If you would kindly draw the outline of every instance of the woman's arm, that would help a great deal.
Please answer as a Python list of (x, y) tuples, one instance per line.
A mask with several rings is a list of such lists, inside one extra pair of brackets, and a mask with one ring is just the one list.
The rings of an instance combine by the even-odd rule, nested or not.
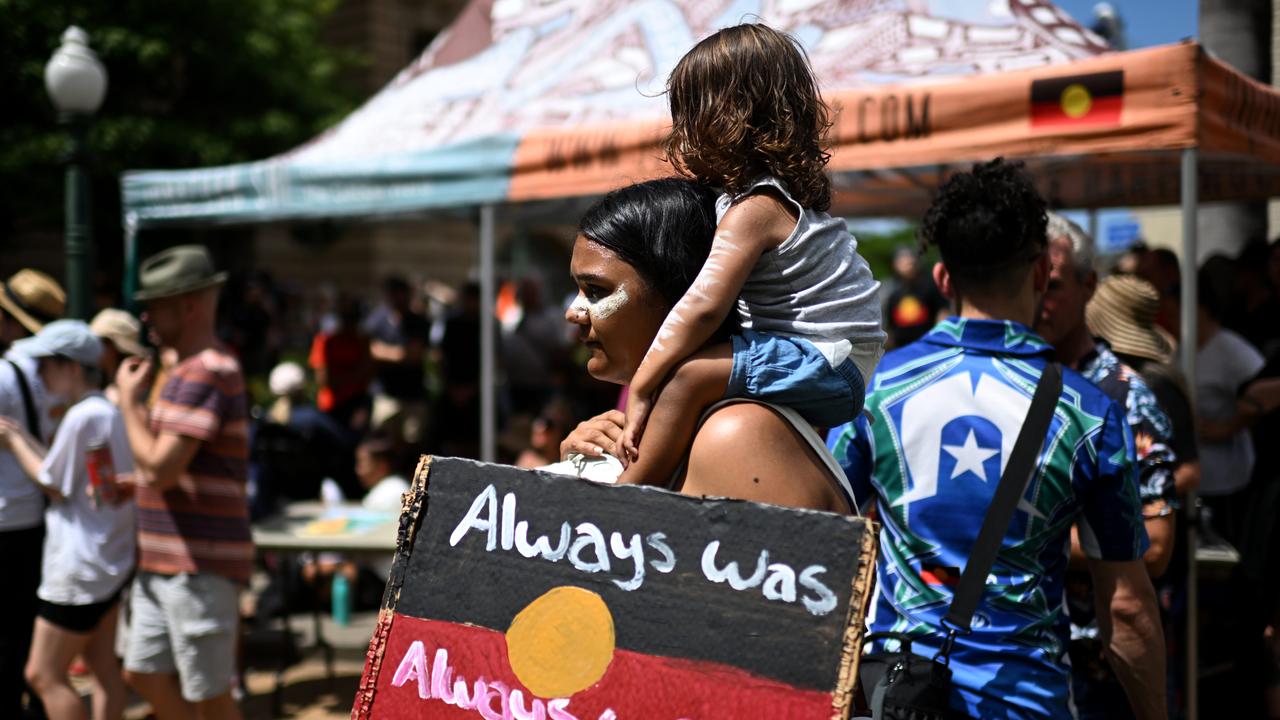
[(688, 495), (725, 497), (786, 506), (849, 513), (851, 509), (824, 464), (815, 455), (813, 450), (781, 416), (760, 403), (737, 403), (718, 409), (704, 423), (695, 436), (680, 492)]
[(64, 498), (59, 492), (38, 481), (41, 466), (48, 450), (10, 418), (0, 417), (0, 447), (10, 451), (27, 477), (44, 493), (53, 501), (60, 501)]

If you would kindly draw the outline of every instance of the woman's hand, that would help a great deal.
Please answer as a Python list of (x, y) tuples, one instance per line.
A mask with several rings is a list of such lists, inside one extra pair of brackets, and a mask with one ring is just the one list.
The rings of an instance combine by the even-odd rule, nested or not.
[(590, 457), (599, 457), (606, 453), (619, 457), (618, 441), (621, 437), (626, 418), (622, 411), (611, 410), (580, 423), (560, 444), (560, 455), (562, 460), (572, 453), (577, 453)]

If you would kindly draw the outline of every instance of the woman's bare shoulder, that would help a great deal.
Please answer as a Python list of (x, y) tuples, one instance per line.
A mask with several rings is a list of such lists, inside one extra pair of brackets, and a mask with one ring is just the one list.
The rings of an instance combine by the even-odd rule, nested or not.
[(842, 502), (835, 492), (825, 466), (795, 429), (779, 414), (760, 403), (737, 403), (717, 409), (709, 415), (695, 436), (690, 453), (687, 472), (682, 491), (687, 494), (724, 496), (798, 507), (836, 509)]

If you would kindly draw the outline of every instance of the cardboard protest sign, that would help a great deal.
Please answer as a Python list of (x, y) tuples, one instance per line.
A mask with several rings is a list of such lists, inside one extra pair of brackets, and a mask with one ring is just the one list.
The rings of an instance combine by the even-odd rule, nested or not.
[(875, 563), (875, 532), (866, 520), (731, 500), (692, 498), (654, 488), (601, 485), (569, 477), (450, 458), (423, 459), (402, 516), (398, 550), (352, 715), (353, 719), (416, 718), (511, 720), (709, 720), (716, 718), (830, 719), (848, 717), (862, 634), (864, 605)]

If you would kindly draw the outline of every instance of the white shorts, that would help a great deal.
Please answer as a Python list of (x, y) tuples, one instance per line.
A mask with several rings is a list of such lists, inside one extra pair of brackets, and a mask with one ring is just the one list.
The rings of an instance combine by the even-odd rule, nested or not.
[(125, 669), (131, 672), (178, 675), (182, 697), (189, 702), (200, 702), (218, 697), (230, 690), (235, 666), (235, 643), (239, 617), (238, 588), (233, 582), (218, 575), (206, 573), (197, 574), (161, 575), (141, 571), (135, 579), (130, 598), (130, 631), (125, 647)]

